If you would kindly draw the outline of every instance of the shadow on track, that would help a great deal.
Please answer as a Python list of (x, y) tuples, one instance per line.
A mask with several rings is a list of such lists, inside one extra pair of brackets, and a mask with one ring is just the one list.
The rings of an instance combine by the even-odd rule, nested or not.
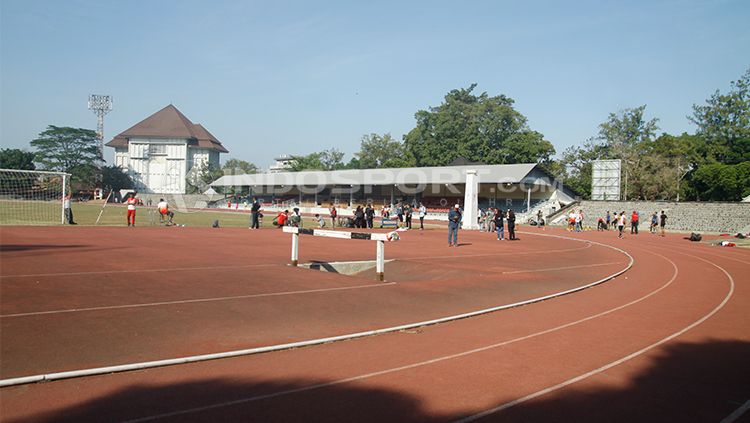
[[(6, 419), (6, 421), (69, 422), (118, 421), (155, 417), (154, 421), (257, 421), (262, 422), (285, 421), (429, 422), (452, 421), (484, 411), (480, 409), (462, 411), (448, 416), (429, 412), (420, 399), (409, 393), (379, 388), (364, 387), (364, 383), (377, 384), (377, 379), (306, 389), (313, 386), (332, 382), (323, 380), (256, 380), (238, 373), (234, 379), (205, 379), (183, 384), (165, 385), (140, 384), (127, 387), (102, 397), (91, 399), (73, 406), (39, 414)], [(647, 371), (634, 375), (626, 386), (619, 388), (609, 387), (582, 389), (574, 385), (488, 416), (478, 421), (549, 421), (582, 422), (687, 421), (718, 421), (729, 415), (750, 398), (750, 366), (747, 359), (750, 355), (750, 342), (711, 341), (704, 343), (675, 343), (656, 355)], [(16, 387), (15, 401), (37, 402), (34, 385)], [(498, 401), (511, 401), (502, 394), (502, 385), (514, 383), (498, 374), (496, 387), (486, 386), (488, 390), (497, 390)], [(142, 372), (143, 378), (147, 378), (149, 372)]]

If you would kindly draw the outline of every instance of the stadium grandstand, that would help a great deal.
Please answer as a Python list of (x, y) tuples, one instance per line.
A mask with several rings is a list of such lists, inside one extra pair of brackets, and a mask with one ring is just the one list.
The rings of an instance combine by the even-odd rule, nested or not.
[(335, 204), (345, 213), (347, 208), (369, 203), (376, 207), (404, 202), (415, 205), (422, 202), (434, 217), (445, 213), (455, 204), (465, 205), (467, 171), (475, 170), (478, 178), (477, 203), (480, 210), (492, 207), (510, 208), (521, 214), (535, 213), (541, 209), (545, 215), (553, 212), (574, 201), (575, 193), (534, 162), (525, 164), (395, 168), (322, 171), (283, 172), (258, 174), (226, 175), (213, 182), (211, 186), (227, 192), (242, 192), (243, 196), (233, 198), (237, 203), (249, 203), (254, 195), (264, 203), (264, 208), (300, 207), (306, 213), (321, 212), (315, 209)]

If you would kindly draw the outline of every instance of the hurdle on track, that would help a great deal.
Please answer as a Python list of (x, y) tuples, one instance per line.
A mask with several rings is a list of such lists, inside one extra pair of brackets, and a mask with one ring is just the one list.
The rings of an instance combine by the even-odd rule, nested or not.
[(384, 281), (384, 248), (385, 241), (397, 241), (400, 235), (396, 232), (382, 233), (363, 233), (316, 229), (310, 229), (287, 226), (283, 226), (283, 232), (292, 234), (291, 266), (298, 266), (299, 240), (299, 234), (318, 236), (332, 238), (348, 239), (371, 240), (376, 241), (376, 276), (378, 280)]

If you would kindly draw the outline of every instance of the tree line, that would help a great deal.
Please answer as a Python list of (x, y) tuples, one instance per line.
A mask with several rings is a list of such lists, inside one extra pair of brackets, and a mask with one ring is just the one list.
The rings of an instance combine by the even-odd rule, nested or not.
[[(623, 197), (628, 199), (655, 200), (665, 199), (735, 201), (750, 195), (750, 68), (731, 87), (727, 93), (713, 92), (702, 105), (693, 105), (693, 113), (686, 118), (698, 128), (693, 134), (659, 134), (658, 118), (647, 118), (646, 105), (613, 112), (598, 126), (596, 134), (579, 144), (566, 148), (558, 158), (553, 144), (540, 133), (529, 127), (527, 118), (514, 108), (514, 99), (504, 95), (489, 96), (486, 92), (475, 94), (476, 84), (447, 92), (441, 104), (415, 112), (415, 127), (397, 141), (390, 133), (381, 134), (372, 133), (361, 136), (359, 151), (348, 161), (344, 162), (344, 153), (334, 148), (295, 157), (291, 171), (446, 166), (460, 162), (492, 164), (537, 163), (585, 198), (590, 198), (592, 160), (620, 158), (622, 165)], [(96, 183), (96, 171), (100, 168), (105, 184), (117, 189), (132, 187), (132, 181), (116, 166), (96, 166), (102, 160), (96, 147), (96, 133), (88, 129), (50, 126), (31, 142), (34, 152), (12, 149), (0, 149), (0, 168), (56, 170), (73, 173), (73, 180), (85, 186)], [(230, 158), (220, 167), (205, 166), (188, 176), (188, 191), (192, 192), (223, 175), (256, 173), (260, 170), (251, 162)]]
[(698, 128), (693, 134), (659, 134), (658, 118), (646, 118), (646, 105), (613, 112), (598, 127), (598, 132), (578, 145), (568, 147), (555, 159), (555, 147), (543, 135), (528, 126), (526, 117), (513, 108), (514, 100), (504, 95), (490, 96), (486, 93), (474, 94), (476, 84), (449, 92), (440, 105), (415, 113), (416, 126), (399, 141), (389, 135), (368, 134), (362, 137), (359, 150), (349, 162), (342, 161), (344, 154), (335, 148), (298, 157), (292, 171), (398, 167), (447, 166), (459, 160), (489, 164), (537, 163), (584, 198), (591, 198), (592, 160), (621, 159), (622, 195), (627, 200), (685, 200), (738, 201), (750, 194), (750, 68), (736, 81), (732, 81), (729, 93), (716, 91), (701, 105), (693, 105), (693, 113), (686, 118)]

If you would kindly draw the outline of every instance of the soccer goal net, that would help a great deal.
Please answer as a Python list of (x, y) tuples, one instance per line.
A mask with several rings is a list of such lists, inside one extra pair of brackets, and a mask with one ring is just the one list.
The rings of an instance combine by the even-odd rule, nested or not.
[(70, 175), (65, 173), (0, 169), (0, 224), (7, 225), (33, 225), (60, 224), (64, 223), (64, 201), (65, 193), (69, 191)]

